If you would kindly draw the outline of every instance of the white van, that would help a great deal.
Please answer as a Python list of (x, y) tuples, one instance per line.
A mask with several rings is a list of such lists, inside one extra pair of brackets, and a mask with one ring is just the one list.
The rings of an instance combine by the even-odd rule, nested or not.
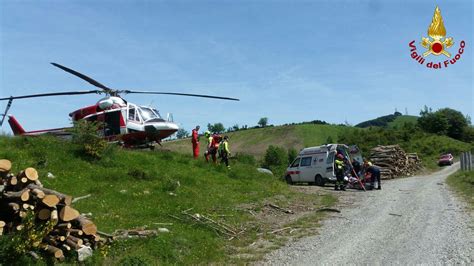
[(362, 158), (358, 149), (356, 146), (349, 147), (343, 144), (329, 144), (315, 147), (304, 148), (286, 170), (285, 180), (290, 184), (297, 182), (302, 182), (313, 183), (322, 187), (327, 182), (335, 182), (336, 178), (334, 168), (334, 163), (335, 157), (338, 152), (347, 156), (350, 154), (350, 160), (355, 159), (361, 163), (362, 163)]

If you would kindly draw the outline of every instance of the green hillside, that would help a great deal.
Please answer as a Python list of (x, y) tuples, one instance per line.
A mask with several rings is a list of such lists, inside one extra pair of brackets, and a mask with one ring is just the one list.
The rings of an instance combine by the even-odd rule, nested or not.
[(390, 128), (400, 127), (404, 125), (406, 123), (411, 123), (416, 124), (417, 120), (418, 120), (418, 116), (404, 115), (396, 117), (394, 121), (388, 123), (387, 127)]
[[(91, 197), (77, 202), (74, 207), (82, 213), (92, 213), (92, 218), (100, 230), (109, 233), (119, 229), (128, 229), (147, 226), (148, 230), (166, 226), (171, 232), (144, 239), (135, 239), (119, 241), (111, 247), (106, 258), (100, 257), (100, 252), (96, 252), (89, 264), (100, 264), (115, 265), (124, 263), (128, 265), (161, 264), (207, 264), (212, 263), (223, 264), (240, 262), (231, 257), (261, 237), (266, 239), (269, 248), (281, 245), (284, 241), (271, 234), (259, 234), (272, 230), (272, 224), (266, 224), (260, 211), (267, 201), (284, 207), (293, 202), (307, 202), (311, 207), (331, 204), (334, 200), (333, 196), (298, 193), (277, 178), (257, 172), (255, 165), (232, 161), (232, 169), (207, 164), (201, 160), (193, 160), (190, 156), (166, 151), (134, 151), (118, 149), (111, 150), (102, 160), (94, 161), (83, 157), (73, 144), (53, 138), (41, 137), (34, 138), (14, 137), (0, 137), (0, 159), (10, 159), (13, 163), (13, 172), (17, 173), (27, 167), (34, 167), (38, 169), (42, 183), (47, 187), (75, 197), (91, 194)], [(183, 219), (181, 212), (188, 209), (193, 213), (204, 214), (241, 230), (245, 228), (244, 232), (232, 241), (208, 227)], [(0, 264), (13, 260), (20, 264), (29, 264), (15, 257), (5, 258), (14, 254), (6, 254), (1, 245), (11, 243), (7, 237), (0, 237)], [(317, 222), (321, 216), (311, 218), (312, 223)], [(48, 172), (52, 173), (56, 178), (46, 178)]]
[[(279, 146), (287, 149), (291, 147), (298, 150), (304, 147), (321, 145), (326, 143), (330, 136), (335, 143), (340, 134), (348, 129), (348, 127), (331, 125), (322, 125), (304, 124), (302, 125), (295, 125), (271, 127), (243, 130), (234, 132), (226, 133), (230, 138), (231, 151), (234, 153), (244, 153), (256, 156), (257, 158), (261, 158), (264, 154), (269, 145)], [(191, 147), (190, 138), (186, 139), (162, 143), (164, 148), (183, 153), (191, 154)], [(204, 137), (201, 137), (201, 153), (205, 152), (205, 142)]]
[[(408, 152), (417, 152), (419, 156), (423, 159), (423, 164), (429, 168), (436, 168), (437, 159), (440, 154), (449, 152), (457, 156), (460, 152), (472, 149), (474, 145), (443, 136), (435, 135), (422, 132), (414, 127), (414, 124), (406, 128), (401, 127), (406, 122), (416, 122), (417, 117), (413, 116), (398, 116), (392, 123), (389, 129), (378, 127), (364, 128), (330, 125), (322, 125), (306, 124), (260, 128), (227, 133), (230, 138), (230, 146), (233, 153), (242, 153), (254, 155), (257, 159), (261, 159), (269, 145), (278, 146), (286, 149), (295, 148), (297, 151), (304, 147), (317, 146), (327, 143), (329, 136), (333, 143), (339, 142), (351, 145), (356, 144), (361, 148), (366, 156), (370, 149), (378, 145), (389, 145), (398, 144)], [(190, 139), (180, 140), (162, 143), (164, 148), (186, 154), (191, 154), (191, 146)], [(204, 153), (205, 145), (204, 137), (201, 138), (201, 154)]]

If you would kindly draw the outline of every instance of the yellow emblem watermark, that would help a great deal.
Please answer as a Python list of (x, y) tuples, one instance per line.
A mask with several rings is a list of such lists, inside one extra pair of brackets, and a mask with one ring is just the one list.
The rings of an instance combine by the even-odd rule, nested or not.
[[(432, 55), (438, 56), (443, 55), (451, 59), (451, 53), (446, 50), (454, 45), (454, 39), (451, 37), (446, 37), (446, 30), (441, 13), (440, 8), (436, 6), (432, 20), (432, 21), (428, 28), (428, 37), (423, 37), (420, 44), (428, 50), (421, 54), (416, 53), (415, 39), (409, 43), (411, 57), (419, 63), (424, 65), (425, 61), (425, 57)], [(442, 62), (428, 62), (425, 67), (436, 69), (447, 68), (451, 63), (451, 65), (457, 62), (461, 57), (464, 51), (465, 41), (461, 41), (460, 46), (456, 55), (452, 59), (446, 60)]]

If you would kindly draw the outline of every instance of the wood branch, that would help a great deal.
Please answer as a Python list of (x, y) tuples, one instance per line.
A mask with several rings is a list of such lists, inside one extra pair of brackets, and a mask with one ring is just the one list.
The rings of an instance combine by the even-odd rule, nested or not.
[(8, 202), (8, 206), (15, 212), (19, 211), (20, 207), (20, 206), (19, 204), (14, 202), (10, 202), (9, 204)]
[(24, 177), (22, 177), (21, 179), (20, 177), (20, 182), (24, 184), (26, 184), (28, 182), (28, 178)]
[(65, 206), (60, 210), (59, 215), (59, 217), (61, 220), (66, 222), (71, 221), (75, 219), (80, 216), (80, 213), (76, 210), (73, 208), (69, 206)]
[(42, 200), (41, 200), (43, 204), (44, 204), (49, 207), (55, 207), (60, 201), (59, 197), (53, 194), (46, 194)]
[(93, 235), (97, 234), (97, 228), (95, 224), (93, 222), (81, 215), (80, 217), (75, 218), (73, 222), (77, 224), (79, 228), (81, 228), (83, 232), (87, 235)]
[(30, 190), (26, 188), (20, 191), (8, 191), (3, 193), (3, 197), (10, 199), (21, 201), (25, 202), (29, 200), (30, 196), (29, 191)]
[(36, 189), (32, 189), (31, 192), (35, 197), (39, 199), (43, 199), (45, 197), (45, 193), (39, 189), (35, 188)]
[(34, 260), (38, 261), (36, 260), (40, 260), (40, 256), (36, 253), (33, 251), (29, 251), (27, 252)]
[(90, 195), (92, 194), (87, 194), (87, 195), (74, 198), (71, 203), (74, 203), (80, 200), (85, 199), (92, 196)]
[(285, 209), (274, 204), (270, 203), (267, 203), (269, 204), (265, 204), (270, 207), (281, 211), (285, 213), (291, 214), (295, 213), (293, 211), (289, 209)]
[(46, 194), (55, 195), (60, 199), (60, 202), (62, 202), (66, 205), (71, 205), (72, 200), (72, 196), (66, 195), (61, 193), (54, 190), (49, 189), (42, 187), (41, 187), (36, 184), (31, 183), (31, 184), (28, 185), (27, 188), (32, 189), (38, 189), (42, 191)]
[(20, 172), (21, 173), (17, 176), (22, 177), (26, 177), (28, 180), (33, 181), (37, 180), (38, 178), (38, 174), (37, 170), (31, 167), (30, 167)]
[(0, 236), (3, 235), (4, 228), (6, 224), (4, 221), (0, 220)]
[(72, 224), (70, 223), (63, 223), (56, 225), (56, 228), (63, 229), (68, 229), (72, 228)]

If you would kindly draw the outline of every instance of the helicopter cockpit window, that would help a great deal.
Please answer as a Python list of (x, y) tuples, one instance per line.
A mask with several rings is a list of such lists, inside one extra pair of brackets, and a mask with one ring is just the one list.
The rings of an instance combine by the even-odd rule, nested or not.
[(141, 107), (139, 110), (140, 113), (144, 121), (146, 121), (157, 118), (160, 118), (158, 114), (157, 116), (157, 112), (156, 114), (153, 109), (145, 107)]
[(129, 108), (128, 117), (129, 120), (135, 120), (135, 108)]

